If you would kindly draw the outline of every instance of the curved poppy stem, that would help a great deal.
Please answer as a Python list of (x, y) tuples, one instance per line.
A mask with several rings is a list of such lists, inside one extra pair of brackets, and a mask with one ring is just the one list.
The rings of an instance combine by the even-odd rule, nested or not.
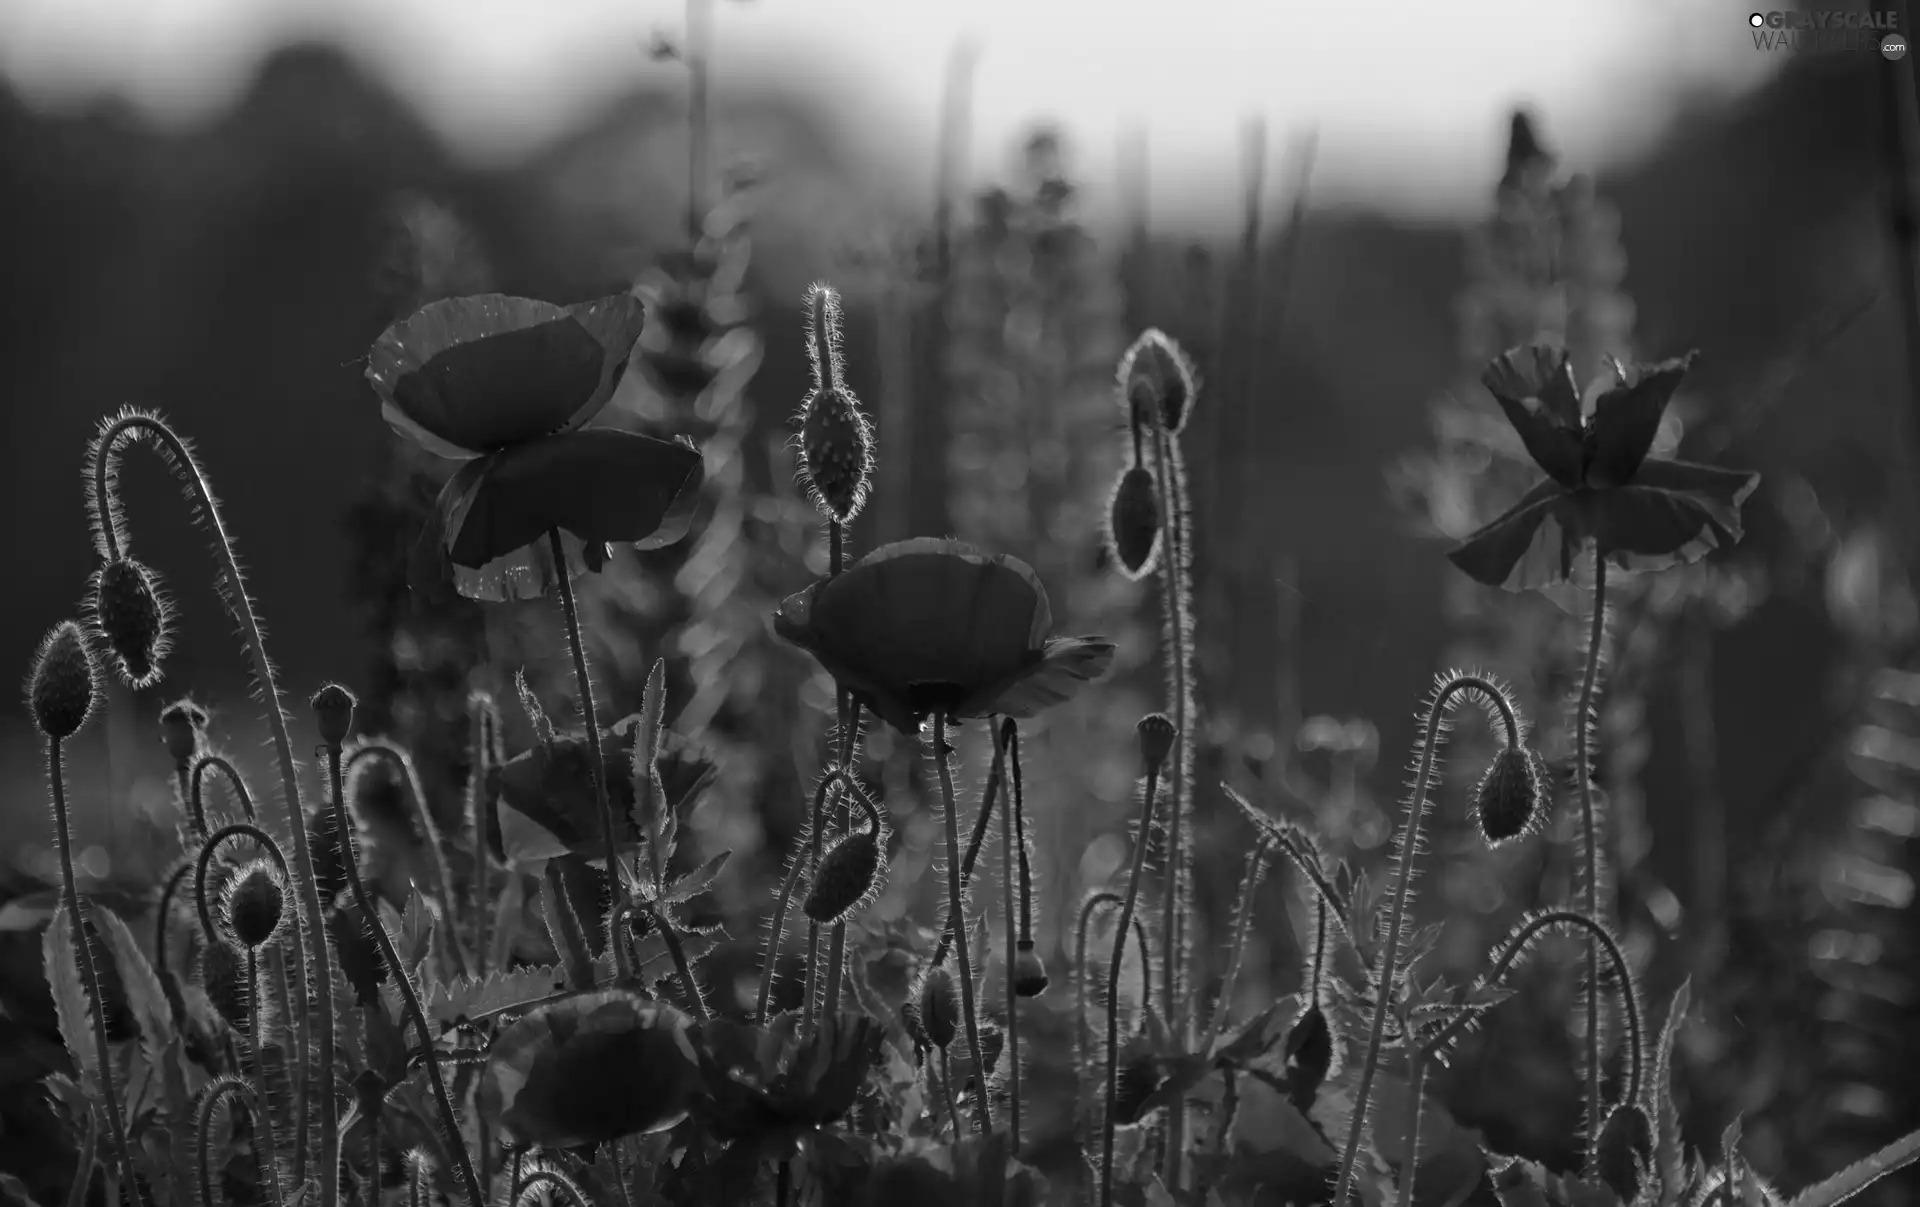
[(266, 1175), (270, 1204), (277, 1207), (284, 1203), (279, 1164), (277, 1131), (268, 1097), (269, 1080), (263, 1054), (264, 1044), (262, 1033), (263, 1020), (259, 1002), (258, 949), (248, 948), (246, 952), (246, 965), (249, 1031), (248, 1048), (255, 1081), (260, 1093), (260, 1108), (257, 1114), (262, 1134), (260, 1140), (261, 1164)]
[[(804, 854), (797, 853), (789, 867), (780, 892), (776, 899), (762, 969), (762, 978), (756, 1012), (756, 1025), (764, 1025), (771, 997), (771, 991), (779, 950), (785, 936), (786, 913), (806, 862)], [(842, 784), (843, 774), (837, 767), (822, 777), (816, 786), (810, 814), (810, 825), (817, 827), (824, 814), (826, 793)]]
[(1118, 1088), (1118, 986), (1122, 970), (1127, 929), (1133, 920), (1149, 844), (1159, 787), (1161, 760), (1155, 759), (1148, 763), (1141, 815), (1126, 892), (1122, 900), (1107, 981), (1107, 1007), (1105, 1095), (1103, 1117), (1101, 1195), (1101, 1207), (1112, 1207), (1114, 1195), (1113, 1170), (1116, 1121), (1114, 1117)]
[[(1089, 895), (1083, 903), (1077, 922), (1074, 955), (1076, 990), (1075, 1042), (1077, 1047), (1079, 1079), (1084, 1083), (1093, 1080), (1092, 1063), (1087, 1041), (1086, 1006), (1087, 987), (1086, 952), (1088, 932), (1093, 912), (1103, 904), (1118, 907), (1123, 901), (1122, 894), (1110, 890), (1101, 890)], [(1131, 921), (1141, 967), (1141, 997), (1143, 1008), (1150, 1010), (1152, 983), (1152, 965), (1145, 929), (1137, 916)]]
[[(595, 702), (565, 550), (559, 528), (550, 528), (546, 536), (553, 559), (589, 746), (590, 773), (601, 823), (607, 882), (610, 904), (617, 901), (624, 891), (616, 845), (614, 816), (606, 784), (602, 745)], [(625, 944), (615, 941), (610, 934), (608, 944), (613, 956), (618, 980), (627, 980), (632, 971)]]
[[(1591, 769), (1592, 747), (1592, 710), (1601, 648), (1605, 637), (1606, 585), (1606, 559), (1596, 547), (1593, 608), (1583, 680), (1576, 719), (1576, 772), (1578, 779), (1583, 834), (1584, 910), (1589, 919), (1599, 919), (1599, 832), (1592, 792)], [(1588, 1169), (1594, 1169), (1602, 1124), (1600, 1072), (1602, 1059), (1599, 996), (1599, 945), (1590, 931), (1585, 946), (1586, 976), (1582, 991), (1586, 1024), (1584, 1073), (1587, 1129), (1586, 1160)]]
[[(850, 785), (853, 770), (854, 750), (858, 742), (862, 707), (843, 689), (838, 692), (837, 708), (841, 735), (840, 766), (848, 775)], [(843, 919), (834, 924), (831, 932), (824, 1012), (829, 1015), (838, 1011), (842, 994), (842, 983), (845, 960), (846, 923)], [(852, 808), (856, 794), (849, 792), (843, 795), (847, 815), (842, 821), (842, 829), (850, 833), (853, 827)], [(832, 527), (837, 534), (841, 527), (836, 520)], [(877, 836), (878, 827), (876, 818), (873, 830)]]
[(421, 823), (425, 842), (431, 856), (435, 882), (434, 889), (445, 915), (446, 947), (453, 959), (455, 975), (465, 976), (468, 971), (467, 960), (455, 926), (455, 900), (452, 893), (452, 877), (446, 861), (439, 829), (430, 809), (415, 763), (407, 751), (393, 742), (377, 738), (360, 742), (347, 758), (346, 773), (350, 779), (357, 764), (373, 758), (383, 758), (398, 771)]
[(949, 910), (957, 959), (966, 1034), (979, 1085), (973, 1099), (977, 1127), (982, 1134), (991, 1134), (992, 1130), (986, 1089), (987, 1073), (980, 1043), (968, 938), (963, 906), (956, 800), (947, 741), (947, 719), (943, 710), (934, 713), (933, 744), (945, 808)]
[[(970, 887), (973, 873), (1003, 787), (1000, 764), (997, 759), (990, 769), (982, 800), (961, 866), (962, 885)], [(953, 940), (954, 920), (951, 914), (946, 920), (931, 962), (935, 965), (943, 964)]]
[(339, 1144), (336, 1125), (335, 1010), (331, 992), (332, 960), (325, 938), (325, 921), (307, 838), (290, 733), (275, 674), (225, 520), (206, 477), (188, 445), (157, 415), (129, 411), (112, 421), (95, 441), (90, 494), (94, 525), (109, 560), (117, 556), (126, 527), (115, 489), (122, 447), (144, 435), (175, 477), (186, 487), (208, 532), (217, 564), (216, 591), (237, 626), (251, 661), (255, 692), (265, 710), (280, 771), (283, 796), (288, 811), (301, 912), (298, 923), (306, 931), (308, 950), (313, 963), (310, 998), (318, 1009), (311, 1029), (319, 1071), (317, 1129), (322, 1142), (319, 1155), (319, 1207), (336, 1207), (338, 1198)]
[[(351, 846), (351, 825), (345, 808), (341, 747), (330, 742), (325, 749), (341, 862), (358, 909), (370, 928), (399, 993), (407, 1018), (413, 1023), (423, 1051), (430, 1054), (435, 1051), (435, 1039), (416, 991), (410, 969), (402, 962), (359, 872)], [(424, 1061), (443, 1129), (471, 1207), (488, 1207), (472, 1162), (438, 1060)]]

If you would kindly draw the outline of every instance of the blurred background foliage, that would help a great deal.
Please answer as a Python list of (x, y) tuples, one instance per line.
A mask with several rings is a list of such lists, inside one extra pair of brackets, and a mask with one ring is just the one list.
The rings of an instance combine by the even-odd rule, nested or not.
[[(951, 180), (950, 206), (918, 214), (879, 204), (808, 97), (731, 88), (716, 113), (709, 196), (689, 224), (684, 109), (677, 93), (637, 92), (519, 164), (483, 170), (461, 162), (379, 81), (334, 48), (298, 44), (273, 53), (231, 112), (190, 132), (160, 132), (113, 102), (52, 113), (0, 91), (0, 352), (9, 582), (0, 599), (0, 647), (19, 652), (75, 605), (90, 566), (77, 471), (93, 423), (128, 400), (161, 407), (195, 438), (232, 515), (292, 693), (337, 676), (361, 688), (369, 724), (413, 746), (444, 824), (454, 824), (466, 772), (464, 697), (477, 684), (506, 702), (510, 753), (530, 740), (509, 686), (523, 665), (562, 724), (572, 687), (551, 609), (422, 603), (401, 579), (412, 530), (445, 470), (389, 435), (362, 377), (364, 350), (389, 321), (433, 297), (490, 289), (566, 301), (642, 285), (679, 307), (683, 362), (639, 358), (614, 407), (618, 423), (701, 438), (711, 481), (696, 536), (596, 578), (588, 608), (610, 718), (633, 712), (651, 659), (668, 658), (673, 723), (720, 753), (722, 783), (700, 820), (702, 846), (738, 853), (716, 907), (736, 941), (715, 952), (710, 984), (752, 986), (756, 940), (830, 726), (831, 685), (765, 627), (774, 604), (826, 567), (822, 528), (794, 485), (789, 419), (806, 388), (800, 297), (809, 279), (830, 279), (847, 295), (851, 383), (878, 424), (879, 491), (850, 536), (852, 553), (907, 535), (952, 534), (1031, 561), (1050, 589), (1059, 632), (1107, 632), (1121, 645), (1117, 678), (1035, 728), (1026, 755), (1049, 964), (1060, 969), (1068, 904), (1120, 865), (1134, 771), (1129, 726), (1159, 701), (1157, 595), (1104, 567), (1098, 527), (1122, 449), (1111, 365), (1140, 327), (1158, 324), (1193, 352), (1206, 382), (1185, 443), (1194, 491), (1202, 708), (1195, 893), (1212, 969), (1247, 835), (1210, 785), (1230, 779), (1279, 809), (1311, 809), (1334, 852), (1382, 857), (1419, 697), (1441, 664), (1479, 663), (1513, 681), (1557, 763), (1571, 761), (1566, 701), (1577, 687), (1579, 619), (1552, 598), (1488, 593), (1449, 569), (1443, 547), (1514, 499), (1533, 472), (1475, 379), (1484, 359), (1516, 341), (1564, 339), (1587, 376), (1613, 358), (1704, 353), (1662, 435), (1671, 448), (1764, 473), (1739, 550), (1620, 591), (1600, 734), (1614, 897), (1655, 1018), (1685, 977), (1701, 1010), (1682, 1053), (1682, 1099), (1703, 1148), (1739, 1115), (1754, 1167), (1793, 1188), (1920, 1124), (1913, 883), (1920, 870), (1920, 682), (1908, 566), (1920, 537), (1876, 59), (1805, 55), (1740, 105), (1691, 110), (1650, 157), (1596, 179), (1552, 156), (1553, 114), (1537, 114), (1476, 225), (1416, 225), (1311, 202), (1312, 140), (1251, 129), (1245, 230), (1212, 242), (1157, 228), (1138, 201), (1146, 147), (1121, 182), (1078, 179), (1069, 138), (1041, 125), (1004, 160)], [(139, 548), (183, 604), (180, 644), (163, 685), (115, 703), (75, 760), (83, 872), (137, 914), (173, 849), (158, 707), (187, 690), (215, 706), (218, 739), (245, 753), (259, 737), (191, 529), (174, 508), (136, 504)], [(52, 877), (37, 761), (20, 714), (0, 725), (0, 1054), (0, 1169), (39, 1169), (59, 1142), (33, 1081), (61, 1061), (39, 972), (36, 894)], [(1547, 961), (1437, 1086), (1454, 1113), (1500, 1150), (1570, 1163), (1576, 1115), (1568, 962)], [(1439, 959), (1465, 972), (1520, 912), (1566, 894), (1572, 874), (1564, 840), (1486, 856), (1464, 842), (1466, 785), (1486, 737), (1462, 727), (1421, 908), (1451, 923)], [(937, 846), (918, 751), (874, 731), (862, 770), (889, 807), (900, 850), (872, 929), (931, 915), (918, 883)], [(1265, 885), (1242, 994), (1257, 1002), (1297, 986), (1296, 886), (1282, 874)], [(1088, 230), (1079, 201), (1104, 188), (1133, 199), (1123, 230)], [(159, 473), (141, 466), (132, 496), (163, 498)], [(1876, 1187), (1877, 1203), (1910, 1201), (1912, 1178)]]

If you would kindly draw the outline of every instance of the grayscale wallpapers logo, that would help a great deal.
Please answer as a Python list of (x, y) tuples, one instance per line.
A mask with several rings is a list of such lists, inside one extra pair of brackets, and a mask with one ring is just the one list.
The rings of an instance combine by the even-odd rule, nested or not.
[(1877, 50), (1891, 61), (1903, 58), (1909, 49), (1907, 35), (1899, 29), (1897, 11), (1788, 10), (1752, 13), (1748, 19), (1755, 49), (1817, 52)]

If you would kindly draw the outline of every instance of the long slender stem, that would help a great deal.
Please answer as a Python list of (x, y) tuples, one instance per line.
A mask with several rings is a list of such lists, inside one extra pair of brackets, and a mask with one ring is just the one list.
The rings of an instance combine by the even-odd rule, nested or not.
[[(848, 691), (842, 689), (837, 692), (836, 708), (841, 739), (839, 766), (851, 779), (853, 771), (853, 752), (858, 740), (861, 708)], [(846, 923), (844, 919), (834, 924), (831, 933), (824, 1009), (830, 1017), (840, 1009), (846, 938)], [(851, 832), (853, 824), (852, 814), (853, 794), (849, 792), (842, 794), (843, 809), (835, 811), (843, 815), (841, 828), (843, 832)], [(835, 571), (842, 555), (836, 538)], [(831, 526), (836, 535), (841, 531), (841, 526), (836, 520)]]
[(265, 1187), (270, 1195), (269, 1202), (277, 1207), (284, 1201), (279, 1169), (277, 1130), (272, 1115), (267, 1071), (263, 1056), (263, 1019), (259, 1004), (258, 951), (250, 948), (246, 953), (246, 968), (248, 992), (249, 1052), (259, 1099), (258, 1123), (262, 1131), (259, 1156)]
[[(960, 873), (963, 886), (970, 887), (973, 873), (1003, 787), (997, 759), (989, 773), (982, 800), (961, 865)], [(954, 930), (954, 917), (950, 913), (946, 919), (931, 962), (935, 965), (943, 963), (953, 940)]]
[[(576, 605), (560, 530), (556, 528), (548, 530), (548, 543), (555, 563), (558, 586), (589, 745), (591, 777), (601, 824), (610, 916), (612, 907), (625, 891), (617, 855), (615, 822), (606, 784), (601, 737), (597, 721), (597, 714)], [(625, 944), (610, 941), (618, 979), (625, 980), (631, 973)]]
[(429, 850), (435, 883), (434, 889), (445, 915), (446, 949), (453, 959), (455, 974), (465, 976), (468, 971), (467, 960), (455, 926), (456, 902), (452, 890), (452, 876), (446, 860), (439, 829), (428, 803), (424, 787), (412, 758), (402, 747), (383, 740), (373, 739), (357, 745), (347, 761), (347, 774), (351, 775), (355, 765), (367, 759), (381, 758), (391, 763), (398, 772), (420, 820), (426, 845)]
[(681, 939), (676, 929), (663, 913), (657, 912), (653, 921), (658, 928), (673, 963), (692, 1012), (699, 1021), (705, 1022), (710, 1019), (709, 1010), (692, 971)]
[(351, 850), (351, 827), (344, 801), (341, 749), (330, 744), (326, 751), (334, 817), (341, 850), (341, 862), (358, 909), (366, 919), (401, 997), (406, 1014), (413, 1024), (427, 1058), (424, 1062), (439, 1112), (442, 1128), (471, 1207), (488, 1207), (481, 1188), (437, 1059), (433, 1057), (436, 1041), (414, 987), (411, 971), (399, 956), (358, 871), (357, 862)]
[[(1409, 1101), (1404, 1153), (1398, 1180), (1398, 1207), (1412, 1207), (1417, 1171), (1419, 1138), (1422, 1112), (1422, 1101), (1426, 1063), (1423, 1046), (1409, 1041), (1408, 1050), (1408, 1095)], [(1411, 1024), (1409, 1024), (1409, 1036), (1411, 1041)]]
[(953, 929), (966, 1033), (979, 1084), (974, 1100), (976, 1123), (981, 1134), (991, 1134), (992, 1129), (986, 1087), (987, 1071), (980, 1043), (967, 929), (964, 913), (959, 847), (956, 800), (947, 741), (947, 718), (943, 711), (934, 713), (933, 751), (938, 769), (945, 810), (949, 915)]
[[(1169, 673), (1169, 710), (1178, 735), (1172, 757), (1162, 905), (1162, 1015), (1170, 1025), (1179, 1025), (1182, 1041), (1191, 1042), (1191, 1023), (1182, 1022), (1191, 1012), (1176, 1009), (1182, 994), (1182, 968), (1186, 952), (1184, 815), (1188, 806), (1190, 731), (1190, 635), (1185, 611), (1188, 597), (1185, 533), (1188, 500), (1174, 436), (1166, 428), (1159, 406), (1152, 407), (1164, 554), (1160, 567), (1166, 632), (1163, 654)], [(1179, 1190), (1184, 1143), (1184, 1101), (1174, 1101), (1167, 1114), (1167, 1142), (1164, 1171), (1168, 1186)]]
[[(1592, 794), (1591, 771), (1591, 714), (1605, 627), (1606, 558), (1596, 551), (1593, 608), (1584, 673), (1576, 720), (1576, 771), (1581, 804), (1584, 872), (1583, 898), (1585, 912), (1589, 918), (1599, 919), (1599, 832)], [(1602, 1060), (1599, 996), (1599, 945), (1590, 933), (1585, 946), (1586, 979), (1582, 990), (1586, 1023), (1585, 1049), (1586, 1157), (1588, 1168), (1593, 1168), (1602, 1124), (1600, 1073)]]
[(238, 628), (249, 653), (257, 691), (266, 712), (281, 777), (282, 793), (289, 816), (301, 903), (301, 924), (313, 967), (311, 998), (317, 1006), (317, 1060), (319, 1067), (319, 1112), (315, 1122), (321, 1137), (319, 1207), (337, 1207), (339, 1147), (337, 1132), (336, 1072), (334, 1066), (335, 1030), (331, 956), (325, 941), (324, 917), (308, 843), (290, 734), (277, 682), (225, 520), (203, 472), (188, 446), (157, 416), (134, 412), (119, 417), (104, 430), (95, 445), (92, 499), (95, 525), (110, 560), (116, 556), (124, 522), (114, 488), (121, 445), (144, 433), (156, 441), (160, 456), (196, 499), (218, 562), (217, 590)]
[(1118, 989), (1128, 928), (1132, 921), (1142, 878), (1158, 794), (1160, 762), (1148, 765), (1141, 815), (1127, 889), (1121, 905), (1107, 981), (1107, 1008), (1105, 1106), (1102, 1123), (1102, 1207), (1111, 1207), (1114, 1196), (1113, 1170), (1115, 1134), (1114, 1113), (1118, 1087), (1119, 1028), (1118, 1023)]
[(115, 1159), (130, 1198), (137, 1203), (143, 1202), (131, 1157), (120, 1098), (115, 1085), (111, 1050), (105, 1024), (107, 1003), (101, 991), (73, 869), (68, 811), (65, 797), (62, 741), (58, 738), (48, 738), (49, 775), (62, 877), (62, 895), (71, 930), (76, 959), (90, 1003), (90, 1016), (104, 1110), (108, 1118)]
[[(756, 1012), (756, 1025), (764, 1025), (770, 1002), (772, 986), (780, 947), (784, 938), (786, 914), (806, 861), (803, 857), (796, 855), (788, 870), (780, 892), (775, 900), (775, 909), (770, 923), (768, 939), (762, 965), (762, 976)], [(816, 828), (821, 826), (828, 792), (841, 786), (843, 773), (836, 769), (824, 776), (816, 786), (810, 817), (810, 825)]]
[[(1003, 849), (1002, 891), (1004, 919), (1004, 973), (1007, 1012), (1006, 1039), (1009, 1060), (1010, 1118), (1009, 1131), (1011, 1151), (1017, 1155), (1020, 1147), (1021, 1125), (1021, 1096), (1018, 1023), (1019, 1003), (1014, 972), (1019, 918), (1017, 914), (1015, 888), (1018, 866), (1015, 854), (1014, 809), (1009, 807), (1001, 810), (1001, 834)], [(993, 726), (996, 764), (1008, 757), (1006, 736), (998, 726)]]
[[(1106, 889), (1087, 896), (1077, 921), (1074, 954), (1076, 993), (1075, 1037), (1078, 1075), (1083, 1083), (1092, 1081), (1091, 1057), (1087, 1050), (1086, 993), (1088, 978), (1086, 971), (1086, 953), (1088, 929), (1094, 910), (1104, 903), (1118, 908), (1123, 899), (1121, 894)], [(1144, 927), (1136, 916), (1131, 922), (1141, 968), (1141, 1009), (1151, 1012), (1152, 968), (1148, 943)]]
[(1353, 1116), (1338, 1175), (1333, 1203), (1338, 1207), (1345, 1207), (1352, 1183), (1353, 1170), (1365, 1127), (1367, 1109), (1383, 1041), (1387, 1014), (1392, 1002), (1413, 872), (1444, 716), (1454, 697), (1466, 692), (1479, 692), (1492, 700), (1502, 713), (1510, 746), (1518, 743), (1518, 724), (1503, 690), (1489, 680), (1470, 674), (1450, 677), (1437, 692), (1425, 719), (1423, 749), (1407, 812), (1397, 841), (1397, 871), (1380, 972), (1375, 985), (1375, 1007), (1356, 1094)]
[[(1250, 928), (1257, 890), (1262, 879), (1272, 840), (1263, 832), (1257, 840), (1255, 848), (1248, 855), (1242, 879), (1239, 900), (1236, 907), (1228, 967), (1214, 1011), (1210, 1034), (1217, 1038), (1225, 1029), (1230, 1021), (1234, 995), (1243, 960), (1245, 941)], [(1324, 937), (1324, 914), (1320, 919)]]

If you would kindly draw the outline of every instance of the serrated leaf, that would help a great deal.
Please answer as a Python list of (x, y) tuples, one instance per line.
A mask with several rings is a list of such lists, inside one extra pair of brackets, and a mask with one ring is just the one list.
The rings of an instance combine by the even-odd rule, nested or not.
[(70, 1186), (66, 1207), (85, 1207), (98, 1154), (99, 1138), (99, 1120), (89, 1103), (84, 1115), (85, 1121), (77, 1154), (75, 1173)]
[(395, 946), (410, 972), (417, 969), (430, 952), (436, 923), (436, 917), (419, 889), (415, 887), (410, 892), (398, 925)]
[(91, 1006), (78, 968), (69, 914), (64, 909), (53, 917), (43, 937), (42, 951), (44, 968), (55, 1007), (58, 1027), (82, 1086), (89, 1098), (98, 1096), (100, 1079), (92, 1041)]
[(158, 1068), (165, 1052), (175, 1035), (170, 1011), (161, 982), (126, 924), (114, 913), (97, 905), (89, 905), (95, 928), (109, 950), (125, 990), (129, 1007), (140, 1028), (142, 1053), (150, 1064)]
[(491, 971), (483, 978), (460, 977), (431, 989), (424, 1007), (431, 1021), (443, 1029), (454, 1025), (464, 1018), (469, 1020), (552, 996), (565, 988), (565, 973), (559, 966), (537, 966), (504, 971)]
[(1235, 1067), (1246, 1065), (1265, 1055), (1286, 1037), (1302, 1005), (1297, 994), (1272, 1004), (1221, 1037), (1214, 1046), (1212, 1057), (1214, 1062)]
[(663, 900), (668, 903), (685, 902), (707, 890), (718, 877), (733, 852), (728, 849), (709, 859), (698, 868), (674, 881), (663, 896)]
[(1801, 1192), (1790, 1201), (1789, 1207), (1831, 1207), (1857, 1194), (1878, 1180), (1920, 1159), (1920, 1131), (1916, 1131), (1849, 1166), (1840, 1172)]
[(1654, 1126), (1655, 1163), (1663, 1189), (1663, 1198), (1667, 1201), (1675, 1199), (1686, 1181), (1686, 1160), (1681, 1133), (1681, 1123), (1672, 1092), (1672, 1058), (1679, 1031), (1690, 1008), (1690, 980), (1683, 982), (1674, 995), (1656, 1049), (1651, 1078), (1647, 1087), (1649, 1098), (1647, 1109)]

